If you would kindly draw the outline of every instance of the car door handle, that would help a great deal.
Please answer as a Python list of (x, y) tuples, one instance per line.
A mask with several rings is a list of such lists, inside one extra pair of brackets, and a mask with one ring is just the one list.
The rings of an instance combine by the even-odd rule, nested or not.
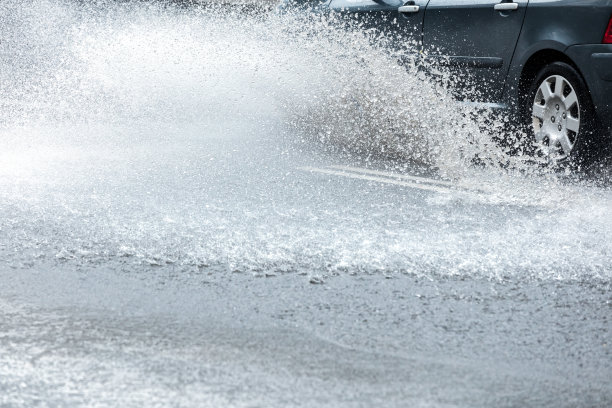
[(494, 5), (494, 10), (499, 11), (513, 11), (518, 9), (518, 3), (509, 2), (505, 2), (503, 3), (499, 3)]
[(403, 13), (415, 13), (419, 11), (420, 7), (417, 5), (405, 5), (398, 8), (398, 12)]

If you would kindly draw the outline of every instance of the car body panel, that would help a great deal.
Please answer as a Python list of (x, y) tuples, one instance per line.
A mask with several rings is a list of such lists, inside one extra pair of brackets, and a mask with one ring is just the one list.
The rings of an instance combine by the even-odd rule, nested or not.
[(515, 0), (516, 10), (500, 12), (493, 8), (503, 0), (431, 0), (426, 8), (423, 40), (426, 53), (448, 67), (455, 75), (462, 89), (474, 88), (476, 99), (485, 102), (498, 101), (501, 96), (506, 75), (510, 66), (516, 43), (520, 33), (528, 2), (527, 0)]
[(568, 46), (579, 44), (597, 44), (602, 42), (603, 36), (612, 12), (612, 0), (529, 0), (528, 8), (524, 27), (521, 34), (525, 41), (533, 43), (547, 39), (553, 39)]
[(594, 45), (577, 45), (570, 47), (566, 50), (566, 54), (574, 61), (578, 67), (582, 68), (582, 74), (589, 89), (596, 113), (602, 125), (607, 129), (612, 130), (612, 44), (596, 44)]

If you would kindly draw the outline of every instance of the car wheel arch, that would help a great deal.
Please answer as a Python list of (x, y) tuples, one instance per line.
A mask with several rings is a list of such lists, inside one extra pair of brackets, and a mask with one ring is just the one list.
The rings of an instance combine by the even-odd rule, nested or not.
[(540, 69), (546, 65), (556, 61), (565, 62), (573, 67), (577, 67), (573, 60), (563, 52), (568, 48), (568, 45), (557, 41), (548, 39), (537, 41), (530, 40), (526, 37), (522, 36), (519, 40), (508, 71), (502, 99), (505, 103), (514, 108), (520, 105), (525, 92), (529, 89), (529, 82), (534, 79)]
[(553, 49), (543, 49), (534, 53), (527, 59), (523, 65), (520, 76), (518, 85), (519, 99), (524, 98), (533, 81), (542, 68), (554, 62), (563, 62), (573, 67), (581, 76), (584, 81), (584, 77), (575, 62), (563, 52)]

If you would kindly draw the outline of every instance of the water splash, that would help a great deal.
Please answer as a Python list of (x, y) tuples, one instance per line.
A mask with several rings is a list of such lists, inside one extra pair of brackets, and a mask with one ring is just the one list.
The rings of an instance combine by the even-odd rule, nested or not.
[[(340, 15), (244, 14), (243, 10), (212, 7), (185, 8), (159, 2), (76, 2), (55, 0), (7, 1), (0, 5), (3, 17), (0, 107), (1, 135), (6, 147), (0, 154), (0, 197), (3, 256), (13, 267), (69, 262), (129, 268), (136, 264), (200, 270), (219, 266), (234, 271), (322, 271), (326, 273), (391, 271), (430, 274), (480, 274), (497, 277), (520, 272), (525, 275), (568, 278), (590, 276), (609, 278), (610, 244), (600, 237), (611, 231), (609, 191), (560, 184), (554, 175), (531, 177), (497, 170), (506, 166), (527, 170), (520, 157), (510, 158), (494, 140), (507, 125), (489, 114), (456, 103), (444, 86), (428, 77), (418, 64), (397, 61), (411, 53), (410, 46), (389, 52), (389, 40)], [(355, 200), (354, 191), (342, 189), (322, 195), (294, 170), (299, 163), (320, 160), (317, 151), (327, 149), (368, 161), (370, 157), (385, 163), (417, 163), (446, 177), (490, 190), (470, 203), (451, 195), (428, 198), (428, 212), (398, 192), (378, 192)], [(550, 254), (549, 240), (562, 250)], [(486, 167), (474, 167), (474, 157)]]
[(397, 62), (412, 51), (409, 43), (391, 53), (388, 43), (392, 40), (363, 27), (364, 21), (351, 21), (340, 15), (287, 14), (281, 15), (257, 14), (245, 16), (240, 10), (211, 8), (184, 9), (165, 3), (126, 3), (122, 5), (99, 2), (88, 6), (65, 2), (42, 1), (24, 9), (11, 1), (4, 3), (5, 13), (11, 16), (4, 25), (12, 40), (5, 44), (5, 53), (10, 54), (2, 89), (3, 101), (2, 120), (6, 123), (93, 122), (118, 123), (135, 120), (156, 121), (214, 121), (232, 115), (258, 116), (275, 114), (326, 144), (415, 161), (445, 169), (449, 175), (466, 167), (476, 155), (492, 164), (503, 158), (491, 138), (499, 128), (486, 112), (475, 115), (473, 109), (459, 106), (445, 88), (427, 78), (417, 64)]

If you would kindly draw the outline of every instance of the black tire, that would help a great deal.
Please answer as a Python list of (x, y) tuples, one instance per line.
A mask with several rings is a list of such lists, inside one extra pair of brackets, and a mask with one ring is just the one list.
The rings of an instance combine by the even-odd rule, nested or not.
[[(562, 76), (571, 86), (577, 95), (578, 106), (574, 106), (580, 124), (578, 132), (565, 130), (574, 143), (569, 154), (562, 154), (560, 159), (555, 163), (566, 165), (575, 165), (579, 166), (590, 163), (596, 156), (601, 147), (601, 128), (598, 123), (591, 97), (587, 87), (579, 72), (572, 66), (563, 62), (554, 62), (547, 65), (540, 70), (532, 82), (528, 92), (524, 96), (522, 103), (522, 123), (526, 125), (527, 132), (534, 145), (539, 145), (535, 149), (540, 155), (544, 154), (541, 147), (547, 143), (539, 143), (536, 138), (535, 127), (533, 123), (534, 101), (541, 85), (548, 79), (554, 76)], [(551, 116), (552, 124), (556, 123)], [(560, 146), (559, 150), (564, 151)]]

